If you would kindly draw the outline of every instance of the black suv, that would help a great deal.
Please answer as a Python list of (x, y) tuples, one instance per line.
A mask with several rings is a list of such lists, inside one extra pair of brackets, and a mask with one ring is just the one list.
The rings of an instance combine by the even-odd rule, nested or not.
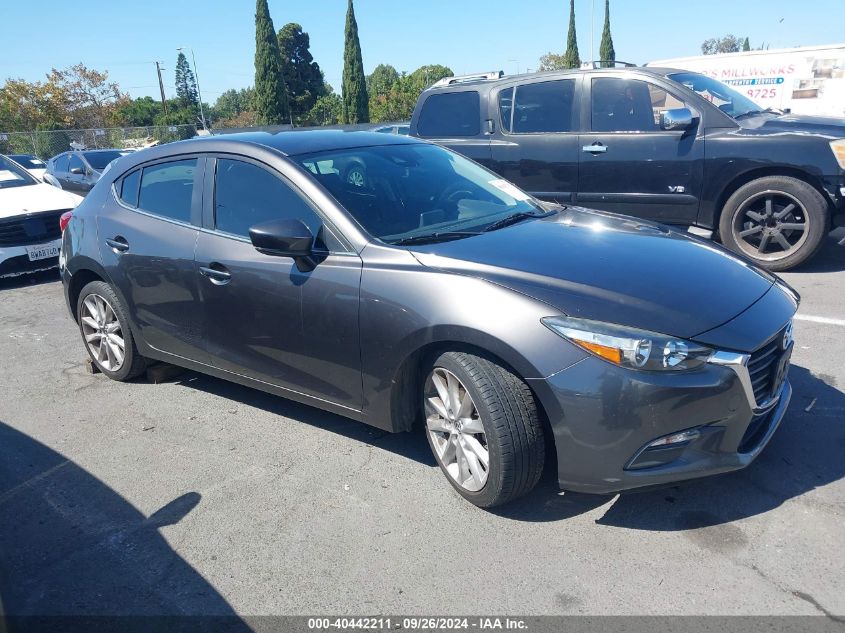
[(686, 71), (647, 67), (625, 67), (551, 72), (504, 77), (500, 74), (446, 78), (421, 94), (412, 117), (411, 134), (447, 146), (479, 162), (539, 198), (637, 216), (687, 228), (691, 233), (720, 239), (724, 245), (774, 272), (790, 269), (813, 256), (832, 227), (845, 225), (845, 119), (799, 116), (761, 108), (746, 96), (708, 76)]

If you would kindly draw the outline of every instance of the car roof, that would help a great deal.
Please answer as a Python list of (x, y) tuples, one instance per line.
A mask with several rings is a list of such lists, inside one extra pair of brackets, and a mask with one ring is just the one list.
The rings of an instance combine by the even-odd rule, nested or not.
[(463, 81), (456, 83), (428, 88), (426, 92), (432, 92), (458, 90), (468, 87), (479, 87), (490, 88), (500, 85), (507, 84), (516, 80), (522, 80), (542, 78), (552, 78), (610, 71), (655, 76), (665, 76), (670, 73), (680, 71), (676, 69), (657, 67), (629, 66), (627, 67), (571, 69), (543, 71), (513, 75), (504, 75), (497, 79), (488, 79), (480, 78), (476, 80)]
[(331, 129), (327, 130), (297, 130), (277, 132), (248, 132), (229, 134), (222, 136), (208, 136), (179, 142), (180, 146), (191, 143), (201, 144), (216, 140), (234, 141), (269, 147), (289, 156), (325, 151), (389, 145), (398, 145), (424, 142), (416, 139), (394, 135), (388, 135), (368, 130), (348, 130)]

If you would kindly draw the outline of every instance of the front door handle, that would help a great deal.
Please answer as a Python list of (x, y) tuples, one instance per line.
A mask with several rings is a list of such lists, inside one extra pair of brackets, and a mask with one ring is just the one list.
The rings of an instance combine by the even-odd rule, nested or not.
[(106, 244), (116, 253), (123, 253), (129, 250), (129, 245), (125, 238), (119, 235), (113, 238), (105, 240)]
[(216, 285), (226, 285), (231, 279), (231, 273), (220, 264), (213, 263), (206, 267), (200, 267), (199, 270), (200, 274), (208, 278), (213, 283)]
[(603, 153), (607, 152), (607, 148), (608, 147), (597, 141), (591, 145), (586, 145), (582, 147), (582, 151), (588, 153), (596, 154), (597, 153)]

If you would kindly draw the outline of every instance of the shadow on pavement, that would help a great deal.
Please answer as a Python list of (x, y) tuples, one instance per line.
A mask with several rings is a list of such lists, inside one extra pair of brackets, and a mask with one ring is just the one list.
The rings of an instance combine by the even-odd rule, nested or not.
[(7, 290), (60, 281), (58, 268), (41, 272), (25, 274), (12, 277), (0, 278), (0, 292)]
[(845, 245), (840, 245), (837, 243), (845, 237), (845, 229), (840, 228), (826, 236), (824, 244), (816, 255), (805, 264), (796, 268), (790, 272), (801, 273), (821, 273), (845, 271)]
[[(794, 390), (793, 398), (785, 418), (770, 442), (757, 459), (746, 469), (718, 476), (689, 481), (657, 489), (622, 494), (617, 497), (557, 492), (554, 472), (547, 472), (539, 486), (528, 496), (504, 507), (496, 513), (501, 516), (522, 521), (559, 521), (610, 504), (597, 524), (653, 531), (687, 530), (719, 525), (767, 512), (778, 507), (788, 500), (845, 477), (845, 425), (845, 393), (839, 390), (832, 377), (816, 377), (803, 367), (793, 365), (789, 374)], [(813, 402), (811, 411), (804, 411)]]
[(72, 461), (0, 421), (0, 630), (15, 631), (46, 630), (79, 630), (87, 622), (91, 630), (116, 629), (131, 630), (140, 625), (154, 631), (164, 616), (175, 617), (181, 629), (205, 628), (203, 618), (186, 618), (182, 616), (217, 616), (215, 630), (242, 631), (250, 630), (236, 615), (224, 598), (196, 571), (173, 550), (157, 529), (178, 523), (202, 501), (197, 492), (186, 492), (147, 517), (113, 490)]
[(390, 433), (345, 417), (248, 387), (206, 375), (187, 371), (179, 381), (182, 385), (250, 406), (303, 423), (388, 451), (429, 466), (436, 466), (436, 462), (429, 447), (426, 439), (422, 433)]

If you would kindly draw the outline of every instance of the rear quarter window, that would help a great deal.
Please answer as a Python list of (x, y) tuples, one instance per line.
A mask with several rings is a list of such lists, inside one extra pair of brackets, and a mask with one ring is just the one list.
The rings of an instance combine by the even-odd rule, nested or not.
[(424, 137), (456, 137), (475, 136), (480, 133), (480, 100), (478, 91), (463, 91), (441, 94), (434, 94), (428, 97), (422, 106), (417, 125), (418, 135)]

